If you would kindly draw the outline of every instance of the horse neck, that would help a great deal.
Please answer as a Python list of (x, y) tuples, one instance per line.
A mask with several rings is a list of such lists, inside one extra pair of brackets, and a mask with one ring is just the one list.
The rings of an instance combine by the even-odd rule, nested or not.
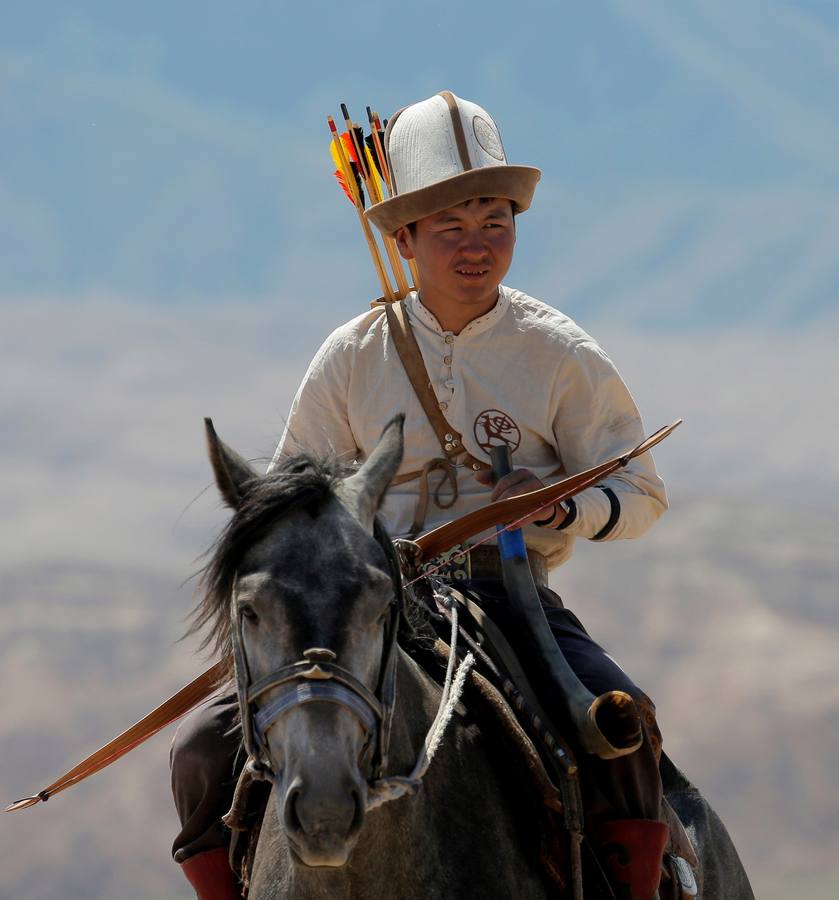
[[(524, 818), (533, 812), (525, 809), (506, 778), (506, 767), (467, 707), (465, 715), (455, 712), (417, 794), (384, 806), (369, 817), (371, 826), (378, 811), (381, 815), (368, 844), (373, 857), (390, 860), (387, 879), (402, 878), (399, 890), (394, 889), (391, 896), (426, 899), (430, 896), (544, 897), (542, 877), (533, 867), (529, 844), (538, 847), (538, 834)], [(398, 676), (397, 699), (387, 774), (405, 775), (411, 772), (440, 705), (441, 687), (411, 658), (401, 653)]]
[(388, 754), (388, 775), (406, 775), (412, 770), (439, 707), (440, 688), (432, 679), (411, 657), (400, 650), (397, 677), (397, 700)]

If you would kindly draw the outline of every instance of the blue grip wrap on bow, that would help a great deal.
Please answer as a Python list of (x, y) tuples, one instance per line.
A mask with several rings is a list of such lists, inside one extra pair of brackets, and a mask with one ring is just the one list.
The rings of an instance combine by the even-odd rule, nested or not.
[(513, 530), (504, 530), (502, 526), (496, 526), (498, 537), (498, 545), (500, 557), (502, 561), (509, 559), (520, 558), (526, 558), (527, 554), (523, 532), (520, 528)]
[[(522, 529), (505, 530), (503, 526), (496, 526), (498, 541), (499, 554), (502, 561), (519, 558), (519, 559), (527, 559), (527, 553)], [(511, 451), (507, 444), (490, 448), (490, 454), (493, 475), (496, 481), (512, 471)]]

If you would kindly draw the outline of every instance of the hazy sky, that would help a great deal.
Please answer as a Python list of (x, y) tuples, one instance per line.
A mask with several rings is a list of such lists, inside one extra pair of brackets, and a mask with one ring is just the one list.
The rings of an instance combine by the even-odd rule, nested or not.
[(327, 4), (151, 2), (7, 4), (0, 39), (0, 453), (6, 477), (0, 483), (9, 558), (85, 555), (119, 542), (122, 557), (185, 558), (172, 541), (201, 547), (196, 510), (178, 514), (209, 480), (201, 440), (201, 416), (214, 415), (221, 434), (252, 457), (271, 454), (294, 390), (318, 342), (337, 324), (364, 310), (378, 289), (355, 216), (332, 178), (325, 118), (345, 100), (358, 118), (369, 103), (383, 113), (446, 88), (483, 104), (500, 121), (510, 161), (540, 166), (544, 173), (531, 210), (519, 218), (517, 257), (507, 282), (562, 308), (602, 340), (628, 381), (651, 429), (682, 415), (687, 423), (657, 455), (673, 492), (776, 491), (786, 499), (835, 506), (835, 416), (825, 412), (839, 387), (835, 344), (839, 332), (839, 6), (829, 3), (718, 2), (488, 3), (476, 7), (355, 3), (351, 19)]
[(483, 104), (500, 121), (510, 161), (537, 165), (545, 172), (532, 210), (520, 219), (518, 260), (508, 280), (588, 321), (606, 317), (627, 324), (681, 328), (760, 320), (775, 324), (818, 322), (836, 305), (839, 281), (839, 6), (826, 2), (646, 2), (473, 4), (360, 2), (339, 11), (331, 4), (149, 2), (137, 5), (102, 2), (7, 4), (0, 36), (0, 297), (9, 303), (47, 295), (73, 303), (90, 296), (127, 298), (134, 303), (269, 304), (276, 308), (318, 310), (331, 325), (363, 309), (377, 288), (354, 215), (331, 179), (325, 117), (346, 100), (357, 119), (369, 103), (383, 114), (445, 88)]

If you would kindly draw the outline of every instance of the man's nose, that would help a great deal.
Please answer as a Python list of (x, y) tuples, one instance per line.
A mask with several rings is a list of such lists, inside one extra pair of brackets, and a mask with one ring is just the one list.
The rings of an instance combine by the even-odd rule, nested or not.
[(465, 229), (463, 235), (461, 246), (462, 251), (468, 253), (476, 255), (483, 255), (486, 251), (485, 232), (481, 229)]

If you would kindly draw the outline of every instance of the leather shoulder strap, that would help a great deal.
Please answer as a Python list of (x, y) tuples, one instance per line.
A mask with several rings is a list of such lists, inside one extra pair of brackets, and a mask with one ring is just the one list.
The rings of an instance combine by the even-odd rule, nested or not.
[(466, 465), (475, 470), (490, 468), (488, 464), (471, 456), (463, 447), (461, 434), (451, 426), (442, 413), (435, 395), (418, 345), (409, 322), (404, 304), (401, 300), (386, 305), (385, 309), (389, 329), (404, 369), (427, 418), (437, 437), (445, 457), (451, 461), (463, 456)]

